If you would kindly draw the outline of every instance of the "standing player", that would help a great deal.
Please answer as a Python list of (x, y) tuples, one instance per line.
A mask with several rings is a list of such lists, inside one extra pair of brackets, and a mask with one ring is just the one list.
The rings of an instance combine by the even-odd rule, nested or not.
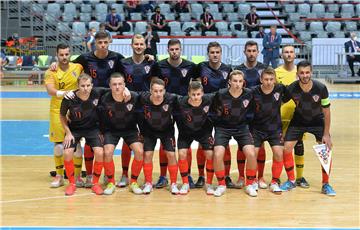
[[(284, 64), (275, 69), (276, 73), (277, 82), (287, 86), (297, 80), (296, 73), (296, 66), (294, 62), (296, 56), (294, 47), (290, 45), (287, 45), (282, 48), (282, 57), (284, 61)], [(303, 176), (304, 164), (304, 145), (301, 137), (297, 142), (294, 148), (295, 161), (296, 169), (296, 185), (305, 188), (309, 188), (309, 184)], [(291, 119), (292, 119), (295, 108), (295, 103), (291, 100), (281, 106), (281, 112), (283, 133), (285, 134), (288, 127)]]
[(143, 149), (142, 138), (139, 133), (137, 126), (137, 123), (135, 111), (138, 98), (137, 94), (131, 91), (131, 100), (127, 102), (124, 95), (125, 87), (125, 77), (120, 73), (114, 72), (110, 78), (110, 86), (111, 92), (108, 92), (102, 96), (98, 106), (104, 135), (104, 170), (109, 182), (106, 189), (104, 190), (104, 194), (111, 195), (115, 190), (115, 181), (114, 176), (115, 168), (113, 160), (113, 155), (115, 148), (121, 137), (122, 137), (125, 143), (134, 151), (135, 155), (132, 165), (130, 190), (136, 194), (142, 194), (142, 191), (136, 182), (142, 168), (143, 160)]
[[(330, 133), (330, 124), (331, 122), (329, 94), (326, 86), (318, 81), (311, 79), (312, 75), (312, 67), (311, 63), (305, 60), (298, 63), (297, 68), (297, 75), (299, 79), (288, 86), (288, 95), (285, 97), (284, 102), (291, 99), (295, 102), (296, 106), (293, 118), (291, 120), (285, 136), (284, 155), (284, 164), (288, 177), (288, 181), (281, 185), (282, 190), (287, 191), (296, 188), (294, 172), (294, 161), (292, 151), (297, 141), (302, 137), (305, 132), (308, 132), (314, 135), (318, 143), (324, 143), (330, 151), (332, 147), (332, 143)], [(332, 188), (329, 183), (329, 176), (322, 166), (322, 188), (321, 192), (330, 196), (335, 196), (336, 192)]]
[[(63, 44), (59, 44), (56, 49), (56, 54), (58, 61), (56, 71), (47, 70), (45, 73), (45, 83), (48, 94), (51, 96), (50, 109), (50, 117), (49, 140), (54, 143), (54, 156), (56, 172), (56, 176), (54, 180), (50, 185), (50, 186), (55, 188), (64, 185), (64, 170), (63, 145), (62, 143), (64, 139), (65, 133), (60, 121), (60, 108), (63, 96), (68, 91), (75, 90), (77, 87), (77, 79), (83, 69), (81, 65), (69, 63), (70, 55), (70, 46)], [(82, 162), (81, 147), (77, 145), (74, 159), (75, 165), (76, 186), (83, 187), (83, 182), (80, 177)]]
[[(259, 54), (258, 44), (254, 41), (250, 40), (250, 41), (246, 42), (244, 49), (244, 53), (246, 57), (246, 61), (235, 69), (243, 72), (245, 81), (245, 87), (250, 88), (260, 85), (260, 77), (262, 72), (265, 68), (265, 65), (263, 63), (256, 61)], [(259, 187), (264, 189), (267, 188), (267, 185), (263, 178), (263, 174), (265, 165), (265, 158), (266, 160), (265, 149), (263, 145), (262, 145), (259, 150), (257, 157), (258, 169), (258, 183)], [(246, 158), (243, 152), (239, 149), (237, 153), (237, 159), (239, 175), (239, 179), (236, 183), (236, 188), (241, 188), (245, 185), (244, 170)], [(248, 114), (247, 116), (249, 120), (253, 120), (252, 119), (253, 114)]]
[(238, 142), (238, 146), (244, 153), (247, 159), (246, 172), (246, 193), (250, 196), (257, 196), (255, 181), (257, 165), (253, 139), (249, 129), (246, 113), (251, 109), (251, 105), (253, 102), (253, 96), (251, 90), (243, 87), (244, 85), (244, 74), (238, 70), (233, 70), (229, 76), (229, 88), (219, 90), (214, 99), (212, 110), (214, 114), (215, 138), (214, 151), (214, 164), (215, 174), (218, 180), (219, 185), (215, 191), (213, 196), (221, 196), (225, 193), (226, 189), (225, 183), (224, 158), (225, 149), (228, 145), (232, 136)]
[(152, 177), (153, 165), (152, 161), (154, 149), (158, 138), (160, 139), (168, 158), (168, 168), (170, 176), (170, 192), (177, 195), (179, 191), (176, 184), (178, 168), (175, 152), (174, 122), (173, 120), (172, 113), (176, 100), (176, 96), (165, 92), (165, 84), (163, 80), (154, 77), (150, 84), (151, 92), (142, 92), (140, 98), (140, 104), (143, 110), (141, 114), (141, 121), (139, 122), (139, 126), (144, 139), (144, 163), (143, 167), (145, 179), (145, 185), (143, 189), (143, 194), (150, 194), (153, 188)]
[[(165, 81), (166, 88), (166, 92), (175, 94), (183, 96), (187, 95), (189, 83), (192, 79), (196, 78), (196, 65), (189, 61), (181, 58), (181, 54), (182, 50), (180, 41), (177, 39), (170, 39), (168, 42), (168, 50), (169, 58), (163, 60), (159, 62), (160, 74), (160, 78)], [(160, 158), (160, 176), (155, 186), (157, 188), (161, 188), (167, 185), (166, 170), (167, 172), (167, 159), (166, 155), (161, 145), (159, 154)], [(188, 157), (187, 157), (189, 169), (189, 175), (188, 180), (191, 189), (195, 187), (192, 177), (190, 176), (192, 157), (190, 148), (188, 152)]]
[[(151, 78), (155, 76), (159, 76), (159, 71), (158, 64), (152, 59), (147, 59), (144, 53), (146, 48), (145, 40), (142, 35), (137, 34), (133, 36), (131, 45), (133, 50), (133, 56), (122, 60), (122, 64), (123, 70), (126, 80), (126, 85), (129, 90), (137, 92), (144, 91), (149, 91)], [(131, 153), (129, 147), (125, 144), (123, 144), (121, 157), (122, 161), (122, 167), (123, 171), (120, 180), (117, 184), (118, 187), (125, 187), (129, 183), (128, 174), (128, 169), (131, 157)]]
[(203, 88), (200, 81), (191, 81), (188, 90), (189, 91), (188, 96), (180, 97), (178, 100), (175, 118), (179, 130), (178, 143), (179, 160), (178, 161), (180, 173), (182, 178), (183, 184), (180, 190), (180, 194), (187, 194), (190, 188), (188, 178), (188, 170), (189, 166), (187, 160), (187, 153), (193, 141), (198, 141), (206, 155), (206, 167), (207, 175), (206, 190), (208, 195), (213, 195), (214, 191), (211, 185), (214, 173), (213, 164), (213, 148), (214, 140), (212, 134), (213, 126), (208, 116), (210, 106), (211, 106), (214, 94), (204, 95)]
[[(81, 74), (78, 79), (78, 90), (75, 91), (75, 98), (71, 100), (63, 99), (60, 111), (60, 121), (65, 130), (64, 147), (64, 163), (69, 183), (65, 191), (65, 195), (73, 195), (76, 189), (74, 175), (74, 166), (73, 159), (74, 149), (82, 137), (86, 138), (87, 143), (93, 148), (95, 156), (92, 191), (98, 195), (103, 195), (103, 190), (98, 183), (103, 167), (103, 146), (100, 135), (101, 135), (99, 128), (97, 111), (96, 110), (100, 96), (106, 91), (102, 88), (92, 90), (92, 78), (86, 74)], [(69, 111), (69, 119), (66, 117)]]
[[(218, 42), (210, 42), (207, 47), (208, 59), (210, 60), (200, 63), (198, 66), (198, 74), (203, 85), (204, 93), (211, 93), (216, 92), (220, 89), (228, 87), (228, 77), (231, 71), (232, 71), (231, 67), (221, 62), (222, 58), (222, 48)], [(199, 177), (195, 185), (198, 189), (204, 186), (205, 182), (204, 174), (205, 158), (204, 152), (202, 150), (199, 146), (197, 153), (197, 160), (199, 173)], [(225, 180), (227, 188), (233, 188), (234, 185), (229, 175), (230, 174), (231, 158), (230, 148), (227, 147), (225, 151), (224, 161), (225, 165)]]
[(266, 68), (262, 73), (260, 78), (261, 84), (252, 89), (254, 100), (254, 104), (255, 108), (254, 113), (254, 118), (251, 124), (251, 132), (254, 139), (255, 151), (257, 154), (261, 146), (266, 140), (270, 144), (273, 154), (272, 175), (272, 179), (270, 185), (270, 190), (279, 195), (282, 191), (279, 186), (280, 177), (283, 165), (283, 142), (280, 110), (282, 99), (286, 89), (284, 85), (280, 84), (276, 84), (276, 76), (274, 69), (270, 68)]

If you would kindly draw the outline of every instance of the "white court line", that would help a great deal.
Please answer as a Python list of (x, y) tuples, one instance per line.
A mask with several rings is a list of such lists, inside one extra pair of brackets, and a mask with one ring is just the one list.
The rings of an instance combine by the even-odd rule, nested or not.
[[(273, 160), (269, 160), (265, 161), (265, 164), (271, 163), (272, 161)], [(229, 173), (232, 174), (230, 173), (235, 173), (239, 171), (236, 169), (237, 170), (233, 170)]]

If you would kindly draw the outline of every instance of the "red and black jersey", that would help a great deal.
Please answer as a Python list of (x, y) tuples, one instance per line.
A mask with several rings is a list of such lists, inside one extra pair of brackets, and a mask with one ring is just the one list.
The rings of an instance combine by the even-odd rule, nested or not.
[[(65, 98), (62, 100), (60, 112), (61, 116), (66, 116), (69, 110), (69, 127), (71, 131), (80, 131), (87, 130), (99, 127), (99, 121), (97, 111), (97, 107), (100, 99), (103, 94), (110, 90), (109, 89), (101, 88), (93, 88), (88, 99), (84, 101), (77, 96), (73, 99), (70, 100)], [(76, 93), (78, 90), (74, 92), (76, 96)]]
[(178, 98), (174, 115), (177, 125), (179, 132), (186, 133), (190, 133), (202, 130), (207, 130), (210, 129), (211, 131), (213, 126), (209, 118), (209, 114), (211, 105), (215, 94), (205, 94), (202, 98), (202, 102), (199, 106), (195, 107), (189, 104), (188, 99), (189, 101), (189, 96), (179, 97)]
[(131, 99), (127, 102), (123, 101), (121, 102), (115, 101), (113, 97), (111, 92), (108, 92), (102, 96), (99, 104), (98, 109), (100, 117), (101, 126), (105, 131), (109, 131), (124, 132), (131, 130), (137, 130), (137, 114), (136, 110), (137, 108), (138, 94), (134, 92), (130, 92), (131, 94)]
[(166, 90), (167, 92), (176, 94), (184, 96), (187, 95), (189, 83), (191, 79), (193, 79), (197, 78), (196, 71), (196, 65), (192, 62), (182, 59), (182, 63), (179, 66), (175, 67), (170, 64), (169, 63), (167, 59), (165, 59), (159, 62), (160, 74), (160, 78), (165, 81), (166, 86)]
[(229, 129), (236, 129), (244, 126), (248, 124), (246, 117), (246, 113), (251, 109), (253, 101), (253, 97), (252, 93), (250, 89), (244, 88), (242, 93), (239, 97), (235, 98), (229, 93), (229, 89), (220, 89), (215, 95), (212, 107), (214, 126)]
[(252, 128), (257, 130), (266, 132), (277, 131), (281, 131), (282, 127), (280, 109), (282, 103), (282, 99), (285, 93), (286, 89), (284, 85), (280, 84), (276, 84), (272, 92), (266, 95), (262, 90), (260, 85), (259, 85), (252, 89), (254, 100), (254, 118), (251, 124)]
[(326, 108), (330, 106), (329, 94), (326, 86), (320, 82), (312, 79), (313, 85), (309, 92), (304, 92), (301, 88), (299, 84), (299, 79), (291, 84), (287, 88), (287, 93), (284, 99), (285, 102), (291, 99), (295, 102), (296, 106), (295, 110), (294, 115), (291, 122), (292, 122), (294, 126), (306, 126), (304, 127), (313, 126), (322, 126), (324, 122), (324, 116), (322, 108)]
[(163, 102), (159, 105), (155, 105), (151, 102), (150, 97), (150, 92), (141, 92), (139, 98), (141, 110), (140, 115), (140, 120), (139, 125), (141, 132), (151, 131), (160, 132), (166, 132), (174, 130), (173, 110), (175, 105), (177, 96), (173, 94), (165, 93)]
[(217, 91), (220, 89), (229, 87), (228, 86), (228, 77), (232, 70), (231, 67), (223, 63), (221, 65), (218, 69), (214, 69), (209, 66), (209, 62), (207, 61), (199, 64), (198, 65), (198, 75), (200, 78), (204, 89), (204, 93), (212, 93)]
[(126, 85), (129, 90), (137, 92), (144, 91), (149, 91), (150, 87), (151, 78), (155, 76), (157, 77), (161, 74), (159, 74), (159, 69), (158, 64), (154, 61), (149, 61), (145, 59), (142, 63), (138, 64), (136, 64), (131, 57), (128, 58), (122, 60), (122, 62), (123, 70), (125, 75), (126, 81)]
[(261, 84), (260, 79), (262, 72), (266, 67), (263, 63), (259, 62), (257, 62), (256, 66), (255, 66), (252, 68), (248, 68), (244, 63), (234, 68), (235, 70), (239, 70), (243, 72), (244, 73), (244, 77), (245, 83), (244, 87), (251, 88)]
[(92, 77), (94, 87), (109, 87), (109, 79), (111, 74), (115, 72), (123, 72), (122, 68), (121, 61), (124, 57), (120, 54), (112, 51), (108, 51), (108, 56), (102, 59), (95, 56), (94, 52), (90, 52), (88, 53), (82, 54), (74, 60), (74, 62), (82, 65), (84, 69), (84, 72)]

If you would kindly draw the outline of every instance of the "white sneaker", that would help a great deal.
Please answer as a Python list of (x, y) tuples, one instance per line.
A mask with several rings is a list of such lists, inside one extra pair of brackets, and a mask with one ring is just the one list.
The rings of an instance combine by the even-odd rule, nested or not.
[(179, 194), (179, 190), (176, 183), (172, 183), (170, 187), (170, 192), (174, 195), (175, 195)]
[(122, 176), (120, 180), (117, 184), (118, 187), (125, 187), (129, 184), (129, 180), (127, 176), (123, 175)]
[(214, 195), (215, 190), (214, 189), (212, 185), (210, 184), (206, 184), (205, 186), (206, 194), (209, 195)]
[(264, 179), (265, 178), (259, 178), (258, 183), (258, 187), (261, 189), (267, 189), (268, 187)]
[(245, 180), (244, 177), (239, 177), (239, 178), (235, 184), (235, 188), (239, 189), (243, 188), (245, 184)]
[(60, 187), (64, 185), (64, 180), (63, 176), (59, 175), (56, 175), (56, 176), (52, 182), (50, 183), (50, 187), (52, 188), (56, 188)]
[(221, 196), (225, 193), (226, 189), (226, 186), (222, 185), (221, 185), (219, 186), (218, 186), (214, 192), (214, 196), (216, 197), (220, 197)]
[(139, 186), (137, 182), (134, 182), (130, 184), (129, 189), (130, 191), (137, 195), (143, 194), (143, 191)]
[(143, 191), (142, 189), (143, 193), (144, 194), (150, 194), (153, 190), (153, 188), (152, 183), (146, 183), (144, 186)]
[(257, 192), (259, 187), (259, 186), (257, 182), (253, 181), (255, 182), (251, 185)]
[(183, 184), (179, 192), (180, 195), (186, 195), (188, 192), (189, 194), (190, 188), (189, 184), (185, 183), (186, 184)]
[(282, 188), (281, 190), (278, 184), (279, 183), (271, 183), (270, 187), (270, 191), (276, 194), (279, 194), (279, 196), (282, 192)]
[(86, 177), (86, 181), (84, 186), (86, 187), (84, 188), (91, 188), (93, 185), (92, 180), (92, 178), (93, 180), (92, 175), (87, 175)]
[(257, 183), (255, 183), (254, 184), (247, 186), (246, 187), (245, 191), (248, 195), (252, 197), (256, 197), (257, 196), (257, 192), (254, 185), (255, 184), (257, 185)]
[(108, 195), (112, 195), (114, 193), (116, 186), (112, 183), (111, 182), (107, 184), (107, 188), (104, 190), (103, 194)]

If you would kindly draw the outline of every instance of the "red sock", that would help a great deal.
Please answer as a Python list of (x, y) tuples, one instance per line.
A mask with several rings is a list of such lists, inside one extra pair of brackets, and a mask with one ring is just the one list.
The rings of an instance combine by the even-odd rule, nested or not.
[(225, 176), (229, 176), (230, 175), (231, 161), (231, 153), (230, 148), (228, 145), (225, 150), (224, 159), (225, 175)]
[(225, 185), (225, 170), (220, 170), (222, 171), (215, 171), (215, 174), (217, 178), (219, 186), (220, 185), (226, 186)]
[(197, 164), (198, 168), (199, 176), (204, 176), (204, 170), (206, 158), (205, 155), (204, 151), (199, 145), (199, 148), (197, 150), (197, 156), (196, 154), (197, 160)]
[(128, 176), (128, 172), (131, 156), (131, 151), (129, 147), (126, 143), (123, 143), (121, 155), (122, 165), (122, 171), (123, 169), (122, 175)]
[(207, 159), (206, 162), (206, 168), (207, 176), (206, 180), (207, 182), (205, 183), (209, 184), (212, 184), (213, 177), (214, 175), (213, 160), (211, 160)]
[(284, 154), (283, 156), (285, 169), (289, 180), (291, 181), (295, 181), (294, 164), (294, 159), (292, 154), (292, 150), (291, 152), (285, 152), (284, 150)]
[(152, 183), (152, 174), (153, 168), (153, 164), (152, 162), (150, 163), (144, 163), (143, 168), (145, 178), (145, 182), (148, 183)]
[(271, 183), (278, 183), (280, 179), (281, 174), (283, 166), (283, 161), (277, 161), (274, 159), (273, 158), (272, 169), (272, 179)]
[[(322, 175), (322, 182), (323, 184), (328, 183), (329, 183), (329, 176), (326, 172), (322, 166), (321, 165)], [(332, 161), (331, 159), (329, 173), (330, 175), (332, 165)]]
[(246, 186), (253, 184), (254, 181), (256, 177), (256, 174), (257, 170), (255, 169), (246, 169)]
[(74, 184), (75, 184), (74, 171), (74, 164), (72, 159), (69, 161), (64, 160), (64, 165), (67, 177), (68, 177), (69, 183)]
[(182, 176), (182, 181), (185, 185), (185, 183), (189, 183), (188, 180), (188, 161), (186, 160), (179, 160), (178, 162), (181, 178)]
[(103, 162), (100, 162), (95, 160), (94, 165), (93, 180), (93, 184), (98, 184), (99, 182), (99, 178), (100, 178), (103, 166)]
[(173, 165), (168, 165), (168, 168), (170, 176), (170, 180), (171, 184), (174, 183), (176, 183), (177, 180), (178, 166), (177, 164)]
[(266, 154), (264, 146), (261, 146), (259, 149), (257, 160), (258, 170), (258, 178), (262, 178), (263, 176), (265, 164), (266, 156)]
[(162, 144), (160, 144), (159, 156), (160, 160), (160, 176), (166, 177), (167, 169), (168, 165), (168, 161), (167, 156), (163, 148)]
[(109, 181), (110, 182), (114, 184), (115, 184), (114, 174), (115, 170), (114, 162), (113, 160), (110, 162), (104, 162), (104, 168), (105, 174), (107, 177)]
[(244, 173), (246, 158), (245, 154), (239, 149), (238, 148), (237, 155), (237, 162), (239, 174), (240, 177), (244, 177)]
[(137, 182), (137, 179), (141, 171), (143, 164), (143, 160), (139, 161), (134, 158), (134, 159), (131, 166), (131, 183), (133, 182)]
[(188, 168), (188, 172), (190, 176), (191, 173), (192, 159), (192, 151), (191, 147), (190, 147), (187, 152), (187, 156)]
[(93, 165), (94, 153), (92, 149), (89, 145), (85, 144), (84, 149), (84, 156), (86, 172), (87, 175), (92, 175), (93, 171)]

